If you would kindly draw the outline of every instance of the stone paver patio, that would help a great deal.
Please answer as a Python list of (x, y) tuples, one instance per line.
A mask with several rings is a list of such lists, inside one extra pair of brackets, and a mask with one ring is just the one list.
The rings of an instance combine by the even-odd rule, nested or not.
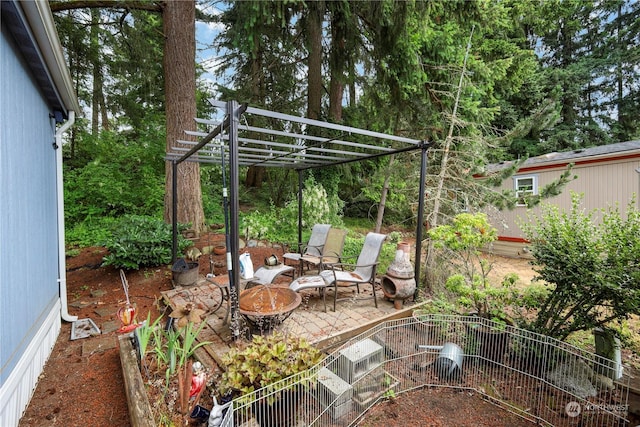
[[(383, 321), (410, 316), (416, 306), (408, 299), (400, 310), (395, 309), (393, 302), (386, 299), (381, 289), (377, 285), (378, 308), (375, 307), (370, 291), (363, 290), (358, 298), (370, 297), (366, 299), (356, 299), (355, 287), (339, 289), (339, 297), (344, 298), (352, 294), (354, 298), (338, 302), (336, 312), (332, 311), (333, 303), (333, 295), (331, 290), (327, 296), (327, 312), (324, 312), (323, 301), (316, 289), (301, 290), (302, 302), (281, 325), (277, 330), (305, 338), (322, 350), (329, 350), (356, 335)], [(211, 363), (211, 359), (219, 365), (222, 357), (234, 342), (229, 324), (224, 323), (227, 307), (225, 300), (219, 309), (212, 313), (211, 310), (219, 304), (221, 293), (214, 285), (201, 278), (194, 286), (178, 288), (162, 293), (164, 302), (173, 309), (191, 303), (207, 312), (204, 320), (207, 324), (200, 333), (199, 340), (212, 342), (204, 347), (205, 351), (197, 354), (203, 364)], [(281, 277), (272, 286), (288, 287), (289, 278)]]

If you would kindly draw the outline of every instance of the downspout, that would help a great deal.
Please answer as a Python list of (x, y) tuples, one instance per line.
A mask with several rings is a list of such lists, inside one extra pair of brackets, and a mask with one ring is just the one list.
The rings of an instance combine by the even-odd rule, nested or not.
[(62, 135), (75, 123), (75, 111), (70, 110), (68, 120), (55, 132), (56, 166), (56, 175), (57, 206), (58, 240), (58, 279), (61, 307), (61, 318), (69, 323), (78, 320), (77, 316), (71, 316), (68, 311), (67, 296), (66, 263), (65, 231), (64, 212), (63, 170), (62, 139)]

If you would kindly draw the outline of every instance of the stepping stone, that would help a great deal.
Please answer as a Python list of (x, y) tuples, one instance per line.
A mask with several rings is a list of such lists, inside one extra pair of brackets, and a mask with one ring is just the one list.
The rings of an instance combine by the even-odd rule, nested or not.
[(97, 353), (101, 353), (105, 351), (116, 347), (116, 338), (113, 336), (100, 336), (84, 341), (82, 347), (82, 355), (86, 356)]
[(95, 298), (99, 298), (105, 295), (106, 295), (107, 292), (104, 290), (99, 289), (97, 290), (92, 290), (90, 293), (91, 296)]
[(95, 313), (101, 317), (109, 316), (110, 315), (114, 314), (114, 311), (111, 309), (107, 307), (102, 307), (94, 310)]
[(115, 321), (107, 321), (102, 324), (102, 333), (105, 334), (118, 330), (120, 326), (119, 322)]

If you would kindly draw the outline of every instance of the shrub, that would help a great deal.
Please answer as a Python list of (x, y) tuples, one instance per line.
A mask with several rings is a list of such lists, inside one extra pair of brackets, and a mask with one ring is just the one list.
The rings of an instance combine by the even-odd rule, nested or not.
[(279, 333), (274, 333), (268, 336), (254, 336), (250, 344), (245, 349), (233, 348), (222, 358), (226, 369), (218, 386), (223, 396), (229, 393), (244, 395), (311, 368), (320, 362), (323, 358), (322, 353), (310, 344), (305, 339)]
[[(172, 226), (154, 217), (129, 215), (123, 217), (114, 225), (111, 236), (104, 245), (110, 251), (103, 261), (103, 265), (111, 265), (117, 268), (136, 269), (143, 267), (150, 267), (169, 264), (172, 260)], [(183, 253), (192, 243), (178, 233), (178, 253)], [(179, 225), (179, 231), (186, 229), (186, 225)]]
[[(302, 207), (302, 226), (309, 229), (315, 224), (320, 223), (332, 224), (335, 228), (343, 224), (342, 217), (344, 202), (334, 195), (329, 195), (325, 189), (321, 184), (317, 184), (312, 177), (305, 181), (305, 186), (303, 190)], [(282, 211), (282, 218), (286, 221), (292, 224), (297, 224), (298, 218), (298, 202), (297, 197), (287, 203), (285, 207)]]
[(586, 213), (580, 208), (581, 196), (573, 193), (571, 212), (562, 212), (555, 206), (545, 205), (540, 216), (521, 225), (531, 243), (534, 269), (539, 275), (534, 279), (542, 280), (549, 285), (549, 293), (543, 301), (537, 317), (530, 326), (534, 331), (563, 340), (573, 332), (600, 327), (607, 328), (612, 326), (612, 322), (620, 322), (632, 314), (640, 314), (640, 214), (634, 206), (635, 200), (629, 202), (625, 220), (616, 207), (603, 210), (603, 218), (599, 224), (594, 221), (595, 211)]
[(507, 320), (507, 314), (505, 310), (511, 299), (512, 291), (518, 279), (516, 275), (509, 275), (504, 278), (500, 286), (493, 286), (489, 280), (489, 274), (492, 268), (491, 263), (481, 255), (481, 249), (497, 239), (497, 231), (489, 223), (486, 215), (482, 213), (471, 214), (463, 213), (455, 216), (450, 225), (442, 225), (429, 230), (429, 236), (433, 242), (434, 248), (445, 251), (445, 257), (451, 260), (455, 266), (460, 272), (452, 275), (446, 280), (446, 289), (455, 296), (457, 304), (466, 309), (471, 309), (481, 316), (501, 321)]

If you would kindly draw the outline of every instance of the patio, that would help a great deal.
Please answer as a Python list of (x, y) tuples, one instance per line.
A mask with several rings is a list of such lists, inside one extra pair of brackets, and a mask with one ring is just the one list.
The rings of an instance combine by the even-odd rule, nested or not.
[[(357, 335), (384, 321), (409, 317), (417, 306), (407, 300), (404, 307), (399, 310), (395, 308), (393, 302), (386, 299), (380, 286), (375, 286), (378, 300), (378, 308), (374, 306), (373, 299), (360, 300), (352, 299), (338, 303), (336, 311), (331, 310), (323, 311), (323, 301), (316, 289), (301, 290), (302, 302), (277, 329), (281, 331), (305, 338), (321, 350), (328, 351)], [(212, 344), (203, 347), (205, 351), (197, 352), (197, 356), (205, 366), (211, 367), (214, 363), (222, 367), (221, 358), (234, 343), (231, 326), (225, 322), (227, 306), (225, 301), (220, 305), (219, 299), (222, 294), (215, 285), (200, 277), (195, 286), (179, 287), (169, 291), (162, 292), (163, 301), (172, 309), (191, 303), (206, 311), (206, 325), (198, 336), (199, 341), (208, 341)], [(286, 276), (279, 276), (271, 286), (287, 288), (291, 278)], [(353, 293), (355, 288), (348, 288), (340, 291), (340, 297), (347, 297), (346, 292)], [(214, 313), (210, 311), (220, 306)], [(248, 331), (245, 325), (243, 332)]]

